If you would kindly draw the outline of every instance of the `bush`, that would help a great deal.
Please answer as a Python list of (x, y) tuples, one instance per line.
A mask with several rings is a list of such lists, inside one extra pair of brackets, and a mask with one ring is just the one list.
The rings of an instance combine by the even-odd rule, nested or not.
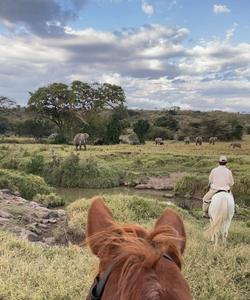
[(175, 188), (175, 194), (179, 196), (182, 196), (190, 198), (202, 198), (202, 196), (206, 193), (208, 182), (207, 177), (196, 176), (192, 175), (193, 176), (186, 176), (179, 180), (176, 185)]
[(44, 179), (38, 176), (32, 175), (28, 175), (23, 172), (20, 172), (3, 169), (0, 169), (0, 188), (7, 188), (9, 189), (13, 192), (18, 191), (23, 198), (30, 200), (38, 193), (44, 194), (48, 194), (50, 192), (51, 188), (45, 183)]
[(80, 161), (79, 156), (73, 153), (65, 158), (56, 162), (52, 162), (46, 165), (44, 171), (44, 175), (47, 182), (55, 186), (68, 187), (98, 188), (107, 188), (112, 187), (119, 186), (120, 174), (117, 170), (110, 166), (106, 163), (96, 159), (97, 158), (90, 157)]
[(242, 204), (248, 206), (250, 206), (250, 176), (248, 175), (243, 175), (245, 176), (237, 177), (237, 178), (233, 187), (233, 193), (237, 203)]
[(35, 174), (42, 174), (44, 166), (44, 157), (40, 155), (34, 155), (28, 163), (26, 167), (27, 168), (27, 172)]
[(164, 139), (165, 140), (173, 140), (174, 138), (174, 132), (168, 129), (161, 127), (152, 126), (146, 136), (148, 140), (153, 140), (158, 137), (160, 137)]
[(49, 193), (51, 194), (38, 194), (33, 197), (33, 200), (39, 203), (43, 204), (48, 208), (61, 206), (65, 205), (65, 201), (59, 196), (54, 193)]

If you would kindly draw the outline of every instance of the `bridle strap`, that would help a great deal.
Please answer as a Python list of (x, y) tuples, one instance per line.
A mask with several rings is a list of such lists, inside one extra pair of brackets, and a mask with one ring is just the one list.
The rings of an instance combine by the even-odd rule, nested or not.
[(101, 277), (98, 275), (95, 280), (95, 284), (92, 287), (90, 295), (91, 298), (89, 299), (94, 300), (100, 300), (102, 296), (105, 286), (112, 271), (112, 267), (113, 267), (112, 265), (108, 267), (108, 268)]
[(173, 259), (170, 255), (166, 254), (163, 254), (163, 257), (166, 259), (171, 261), (175, 263)]
[[(97, 276), (93, 285), (90, 292), (90, 300), (101, 300), (101, 299), (105, 286), (112, 271), (113, 265), (110, 265), (108, 268), (101, 277), (99, 275)], [(171, 256), (167, 254), (163, 254), (163, 258), (175, 263), (175, 262)]]

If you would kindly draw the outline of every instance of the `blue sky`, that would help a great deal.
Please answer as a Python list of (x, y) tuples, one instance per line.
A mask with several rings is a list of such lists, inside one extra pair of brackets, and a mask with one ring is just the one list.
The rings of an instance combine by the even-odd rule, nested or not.
[(53, 82), (62, 82), (69, 83), (73, 80), (108, 82), (121, 85), (126, 93), (128, 106), (132, 108), (159, 109), (177, 105), (184, 109), (242, 111), (250, 113), (250, 1), (246, 0), (216, 1), (204, 0), (55, 0), (0, 0), (0, 95), (8, 96), (22, 105), (26, 104), (29, 96), (28, 92)]

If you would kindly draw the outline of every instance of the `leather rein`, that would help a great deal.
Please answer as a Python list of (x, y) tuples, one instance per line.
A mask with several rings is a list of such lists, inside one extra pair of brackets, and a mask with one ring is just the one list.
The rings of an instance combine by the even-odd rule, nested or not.
[[(100, 278), (99, 274), (98, 274), (95, 279), (90, 290), (89, 295), (87, 298), (87, 299), (92, 300), (101, 300), (102, 295), (104, 291), (105, 286), (111, 274), (113, 267), (113, 265), (110, 265), (108, 268)], [(175, 263), (171, 256), (170, 256), (167, 254), (163, 254), (163, 258)], [(91, 298), (88, 298), (89, 297)]]

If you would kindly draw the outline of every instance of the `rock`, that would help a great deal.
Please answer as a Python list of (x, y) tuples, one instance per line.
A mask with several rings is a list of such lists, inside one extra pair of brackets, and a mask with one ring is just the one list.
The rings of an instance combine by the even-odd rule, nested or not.
[(49, 238), (45, 238), (44, 237), (43, 242), (50, 246), (52, 246), (56, 245), (56, 241), (54, 237), (47, 237)]
[(7, 218), (0, 217), (0, 225), (5, 223), (9, 221), (9, 219)]
[(21, 236), (19, 236), (23, 239), (33, 242), (41, 241), (41, 237), (40, 237), (35, 233), (31, 231), (27, 230), (24, 229), (21, 233)]
[(13, 216), (9, 213), (4, 211), (0, 211), (0, 217), (5, 218), (10, 218)]
[(176, 172), (174, 173), (170, 173), (170, 175), (169, 176), (155, 177), (150, 177), (146, 183), (141, 183), (135, 186), (136, 189), (146, 189), (163, 190), (172, 191), (174, 188), (177, 181), (183, 177), (186, 176), (186, 173)]
[(48, 219), (48, 223), (54, 224), (58, 221), (54, 218), (50, 218), (52, 219)]
[(38, 223), (33, 223), (28, 225), (27, 224), (26, 228), (31, 231), (37, 234), (38, 235), (40, 235), (42, 233), (41, 229), (38, 228)]
[(58, 211), (52, 210), (46, 209), (48, 210), (44, 213), (43, 218), (43, 219), (58, 218), (59, 216), (57, 212)]
[(56, 213), (60, 216), (66, 216), (66, 212), (64, 210), (60, 209), (55, 211), (58, 212)]
[(8, 189), (3, 189), (0, 191), (4, 194), (12, 194), (12, 192)]
[(170, 193), (165, 194), (163, 196), (164, 198), (168, 198), (169, 199), (174, 198), (174, 194)]
[(12, 232), (12, 233), (21, 238), (29, 241), (38, 243), (49, 246), (60, 245), (67, 245), (73, 241), (79, 245), (83, 243), (84, 236), (83, 232), (79, 233), (77, 229), (69, 229), (69, 227), (66, 212), (62, 209), (54, 210), (56, 209), (49, 209), (33, 201), (28, 201), (18, 196), (13, 195), (9, 190), (0, 191), (0, 229)]

